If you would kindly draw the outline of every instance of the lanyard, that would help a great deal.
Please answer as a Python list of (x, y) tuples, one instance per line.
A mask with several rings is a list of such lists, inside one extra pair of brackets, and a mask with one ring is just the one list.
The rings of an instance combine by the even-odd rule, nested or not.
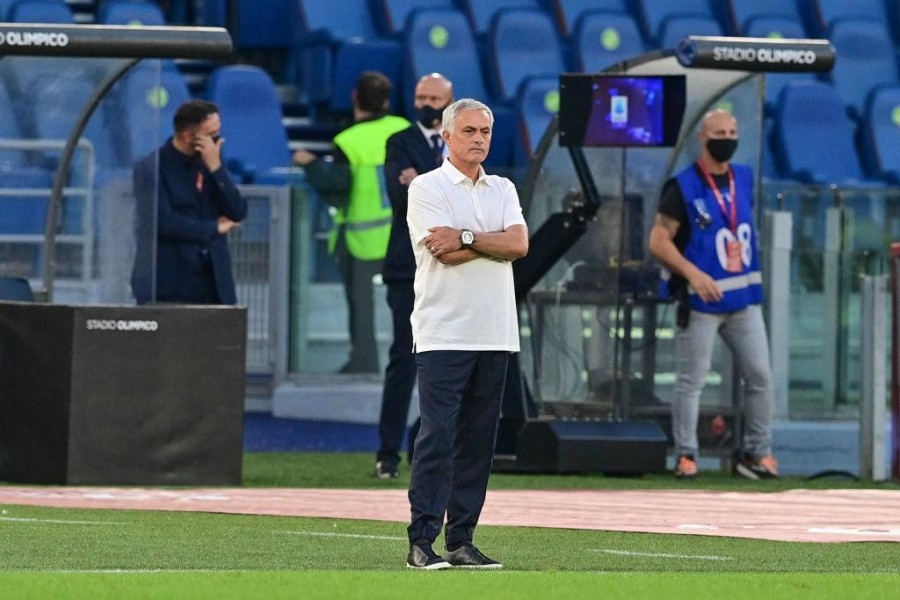
[(728, 166), (729, 188), (729, 196), (731, 200), (730, 213), (725, 201), (709, 170), (702, 161), (698, 161), (697, 163), (717, 201), (719, 205), (724, 217), (728, 220), (731, 231), (736, 234), (737, 228), (737, 207), (735, 181), (733, 171), (730, 165)]

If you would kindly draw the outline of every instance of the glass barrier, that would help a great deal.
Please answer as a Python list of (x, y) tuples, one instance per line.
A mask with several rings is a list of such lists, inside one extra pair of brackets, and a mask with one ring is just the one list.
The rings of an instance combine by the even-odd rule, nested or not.
[[(160, 88), (161, 61), (147, 60), (112, 86), (96, 108), (76, 146), (64, 183), (55, 231), (55, 243), (50, 254), (45, 250), (45, 233), (51, 190), (66, 142), (90, 99), (131, 60), (4, 56), (0, 61), (0, 102), (4, 115), (0, 142), (0, 273), (28, 277), (34, 289), (43, 290), (47, 260), (53, 260), (52, 300), (59, 303), (133, 303), (132, 279), (133, 273), (151, 283), (154, 279), (156, 191), (145, 186), (137, 196), (131, 183), (134, 165), (164, 138), (169, 124), (161, 122), (160, 113), (169, 99), (164, 88)], [(137, 212), (139, 195), (142, 210)]]

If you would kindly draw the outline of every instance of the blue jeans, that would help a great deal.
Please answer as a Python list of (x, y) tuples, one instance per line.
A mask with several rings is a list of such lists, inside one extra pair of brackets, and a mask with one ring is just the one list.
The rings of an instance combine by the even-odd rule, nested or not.
[(751, 305), (744, 309), (730, 313), (714, 314), (691, 311), (687, 327), (677, 329), (675, 336), (677, 378), (672, 409), (672, 426), (676, 456), (684, 454), (697, 456), (699, 448), (697, 429), (701, 391), (710, 368), (714, 341), (718, 332), (733, 354), (743, 386), (744, 433), (742, 443), (743, 450), (756, 458), (771, 454), (771, 427), (773, 399), (768, 339), (760, 305)]
[(510, 353), (503, 351), (461, 351), (442, 350), (416, 353), (418, 376), (421, 425), (415, 444), (409, 490), (411, 521), (408, 530), (410, 544), (424, 539), (433, 544), (442, 527), (445, 513), (447, 518), (445, 540), (447, 545), (471, 541), (484, 503), (493, 457), (501, 403)]

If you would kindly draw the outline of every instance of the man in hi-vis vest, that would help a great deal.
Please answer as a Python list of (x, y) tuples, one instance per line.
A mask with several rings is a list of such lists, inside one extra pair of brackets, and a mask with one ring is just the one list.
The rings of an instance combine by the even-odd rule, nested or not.
[(387, 195), (383, 170), (387, 138), (410, 125), (406, 119), (387, 114), (392, 86), (388, 78), (379, 72), (369, 71), (360, 74), (353, 92), (354, 124), (336, 136), (333, 161), (321, 160), (306, 150), (297, 150), (293, 156), (294, 162), (304, 167), (308, 180), (327, 202), (337, 209), (329, 239), (329, 250), (336, 260), (344, 285), (348, 308), (351, 349), (349, 358), (339, 373), (380, 373), (375, 335), (372, 279), (381, 271), (388, 244), (392, 217), (391, 205)]
[(734, 355), (743, 386), (744, 434), (734, 463), (735, 473), (753, 479), (778, 477), (778, 465), (772, 454), (771, 426), (773, 395), (768, 341), (760, 305), (763, 297), (756, 231), (753, 218), (753, 175), (747, 166), (729, 163), (738, 143), (737, 120), (730, 114), (719, 109), (704, 115), (698, 135), (700, 158), (667, 182), (663, 189), (655, 221), (650, 233), (649, 250), (667, 268), (669, 292), (678, 300), (678, 314), (675, 338), (677, 379), (672, 407), (672, 427), (676, 456), (675, 477), (688, 478), (697, 477), (699, 400), (710, 365), (715, 337), (718, 333)]

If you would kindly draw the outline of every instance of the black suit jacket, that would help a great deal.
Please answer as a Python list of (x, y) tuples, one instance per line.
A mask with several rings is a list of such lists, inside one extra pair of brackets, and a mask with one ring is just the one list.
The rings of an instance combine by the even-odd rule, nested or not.
[[(213, 271), (217, 296), (222, 304), (236, 304), (236, 297), (227, 237), (218, 233), (217, 217), (224, 215), (235, 221), (241, 221), (247, 216), (247, 204), (231, 181), (224, 167), (212, 174), (197, 158), (185, 156), (173, 147), (170, 139), (161, 148), (138, 162), (133, 171), (134, 191), (137, 207), (137, 253), (132, 279), (132, 290), (139, 304), (157, 300), (172, 302), (195, 302), (209, 294), (197, 288), (208, 285), (202, 274), (203, 264), (208, 261)], [(197, 171), (203, 175), (201, 190), (197, 189)], [(151, 269), (155, 263), (155, 295), (153, 291), (154, 275)]]
[(418, 125), (414, 123), (410, 127), (392, 135), (387, 142), (384, 170), (388, 194), (392, 205), (392, 227), (382, 273), (383, 280), (387, 282), (414, 279), (416, 267), (407, 221), (408, 187), (401, 184), (398, 179), (400, 172), (412, 166), (420, 175), (439, 167), (432, 149)]

